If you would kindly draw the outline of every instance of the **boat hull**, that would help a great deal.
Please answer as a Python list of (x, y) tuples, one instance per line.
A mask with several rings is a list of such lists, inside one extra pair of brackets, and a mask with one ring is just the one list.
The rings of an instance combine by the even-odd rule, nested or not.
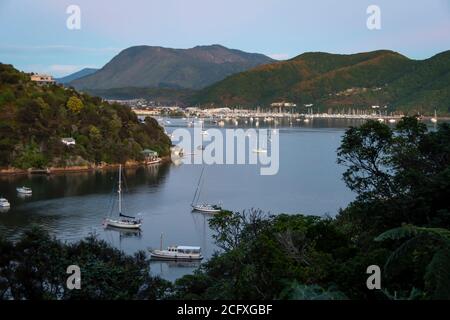
[(140, 228), (142, 225), (142, 223), (131, 223), (125, 222), (118, 220), (106, 219), (104, 223), (106, 227), (107, 226), (123, 229), (140, 229)]
[(151, 257), (153, 260), (168, 261), (199, 261), (203, 260), (203, 256), (201, 255), (197, 255), (181, 254), (179, 253), (171, 255), (162, 253), (158, 251), (150, 251)]
[(27, 190), (22, 188), (17, 188), (16, 190), (19, 194), (28, 195), (32, 195), (32, 191), (31, 190)]
[(193, 210), (193, 211), (207, 213), (218, 213), (222, 211), (221, 209), (209, 208), (207, 208), (199, 206), (192, 206)]

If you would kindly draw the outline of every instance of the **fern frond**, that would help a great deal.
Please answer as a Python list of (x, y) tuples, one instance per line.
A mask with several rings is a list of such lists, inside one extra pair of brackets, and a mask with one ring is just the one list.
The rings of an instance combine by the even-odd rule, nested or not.
[(418, 227), (411, 225), (403, 225), (402, 227), (391, 229), (383, 233), (374, 239), (375, 241), (379, 242), (387, 240), (398, 240), (419, 235), (427, 235), (434, 236), (446, 241), (450, 241), (450, 231), (446, 229), (440, 228), (434, 228)]
[(427, 267), (424, 277), (426, 290), (430, 293), (432, 299), (443, 299), (447, 300), (450, 299), (450, 269), (449, 271), (450, 263), (450, 248), (446, 246), (435, 253), (430, 263)]
[(408, 256), (409, 254), (418, 249), (425, 246), (426, 243), (428, 243), (429, 238), (425, 236), (421, 235), (422, 236), (417, 236), (406, 241), (401, 244), (388, 258), (385, 264), (384, 268), (387, 275), (393, 271), (393, 266), (398, 265), (402, 265), (397, 263), (397, 261), (404, 257)]
[(391, 229), (383, 233), (377, 237), (376, 236), (375, 241), (379, 242), (387, 240), (397, 240), (405, 238), (410, 237), (416, 236), (418, 232), (418, 228), (412, 225), (404, 225), (402, 226), (397, 228)]

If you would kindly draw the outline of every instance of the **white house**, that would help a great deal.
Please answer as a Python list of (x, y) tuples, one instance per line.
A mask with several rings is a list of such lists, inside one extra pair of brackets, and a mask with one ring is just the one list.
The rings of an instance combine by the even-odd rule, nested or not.
[(30, 76), (31, 80), (31, 81), (35, 82), (41, 85), (51, 84), (55, 84), (56, 82), (53, 78), (53, 77), (49, 75), (37, 74), (33, 74)]

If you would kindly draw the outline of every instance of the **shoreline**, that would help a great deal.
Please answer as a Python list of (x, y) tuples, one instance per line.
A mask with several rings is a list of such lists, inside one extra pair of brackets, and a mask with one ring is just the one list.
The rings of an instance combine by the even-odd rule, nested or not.
[[(401, 115), (397, 114), (389, 115), (359, 114), (337, 114), (317, 113), (313, 114), (301, 113), (286, 113), (268, 112), (244, 111), (233, 111), (225, 113), (220, 113), (212, 112), (208, 109), (203, 109), (198, 111), (203, 117), (220, 118), (228, 117), (231, 118), (245, 118), (254, 117), (261, 118), (265, 117), (284, 118), (291, 118), (296, 117), (314, 119), (312, 118), (329, 119), (337, 119), (372, 120), (382, 119), (386, 120), (393, 119), (398, 120), (407, 115)], [(141, 109), (131, 109), (138, 116), (147, 116), (155, 118), (168, 117), (163, 114), (157, 113), (153, 113), (155, 112)], [(432, 115), (421, 115), (419, 119), (422, 121), (428, 121), (435, 117)], [(438, 120), (445, 121), (450, 121), (450, 115), (442, 115), (438, 116)], [(184, 118), (182, 117), (169, 117), (167, 118)], [(186, 118), (191, 116), (186, 114)]]
[[(93, 165), (79, 166), (57, 167), (49, 167), (45, 169), (36, 170), (26, 169), (20, 169), (12, 167), (6, 168), (0, 168), (0, 177), (5, 176), (14, 176), (37, 175), (56, 175), (61, 174), (80, 173), (85, 172), (106, 171), (116, 169), (121, 165), (117, 163), (115, 164)], [(171, 162), (171, 156), (161, 157), (161, 162), (154, 164), (147, 165), (144, 161), (128, 161), (123, 164), (124, 169), (142, 167), (163, 164)]]

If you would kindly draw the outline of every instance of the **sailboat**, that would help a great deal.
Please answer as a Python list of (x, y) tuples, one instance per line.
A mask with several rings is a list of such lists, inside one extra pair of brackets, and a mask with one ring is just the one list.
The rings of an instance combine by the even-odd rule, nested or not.
[(9, 208), (10, 206), (10, 205), (9, 201), (5, 198), (0, 197), (0, 208)]
[(437, 123), (438, 121), (436, 109), (434, 113), (434, 118), (432, 118), (430, 119), (432, 123)]
[(127, 229), (139, 229), (142, 224), (142, 219), (137, 218), (130, 216), (124, 215), (122, 212), (122, 186), (121, 188), (122, 182), (122, 165), (120, 165), (119, 170), (118, 194), (118, 208), (119, 216), (117, 219), (109, 218), (105, 218), (104, 223), (105, 227), (111, 227)]
[(204, 172), (205, 167), (203, 166), (201, 174), (198, 183), (194, 197), (192, 201), (191, 206), (195, 212), (196, 211), (206, 213), (218, 213), (223, 210), (222, 209), (220, 205), (216, 205), (205, 203), (199, 203), (202, 179)]

